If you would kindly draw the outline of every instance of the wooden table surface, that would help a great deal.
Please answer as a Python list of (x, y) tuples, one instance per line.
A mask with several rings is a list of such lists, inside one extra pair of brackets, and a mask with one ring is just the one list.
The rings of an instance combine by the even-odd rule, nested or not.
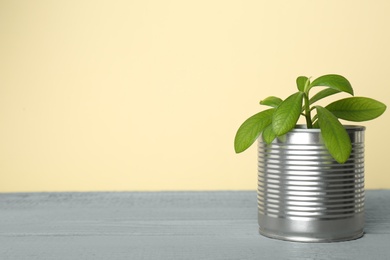
[(252, 191), (198, 192), (156, 192), (148, 193), (138, 192), (64, 193), (16, 193), (0, 194), (0, 260), (91, 259), (105, 259), (109, 260), (124, 259), (136, 260), (141, 259), (154, 259), (158, 260), (173, 259), (219, 260), (226, 259), (360, 259), (370, 260), (379, 259), (390, 260), (390, 190), (366, 191), (366, 233), (363, 238), (347, 242), (314, 244), (279, 241), (263, 237), (258, 234), (256, 200), (256, 193)]

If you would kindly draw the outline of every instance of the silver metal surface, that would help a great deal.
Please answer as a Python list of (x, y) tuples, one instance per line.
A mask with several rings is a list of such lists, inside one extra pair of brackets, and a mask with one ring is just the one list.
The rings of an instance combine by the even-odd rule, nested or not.
[(352, 145), (352, 152), (346, 163), (340, 164), (335, 161), (324, 146), (319, 129), (313, 129), (297, 128), (283, 136), (276, 139), (268, 146), (260, 137), (258, 141), (258, 220), (261, 234), (270, 237), (285, 240), (307, 242), (329, 242), (349, 240), (363, 236), (364, 220), (364, 134), (365, 128), (358, 126), (345, 126), (351, 139)]

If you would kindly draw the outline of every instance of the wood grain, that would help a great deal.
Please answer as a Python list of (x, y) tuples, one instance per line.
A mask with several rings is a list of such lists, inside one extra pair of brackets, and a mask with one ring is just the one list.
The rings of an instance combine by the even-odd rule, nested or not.
[(148, 193), (134, 192), (112, 193), (108, 192), (96, 193), (32, 193), (0, 194), (0, 259), (30, 260), (39, 259), (111, 259), (155, 259), (159, 260), (172, 259), (208, 259), (212, 260), (235, 259), (390, 259), (390, 190), (367, 191), (366, 200), (366, 235), (359, 240), (337, 243), (309, 244), (279, 241), (263, 237), (258, 234), (256, 203), (256, 193), (251, 191), (201, 192), (154, 192)]

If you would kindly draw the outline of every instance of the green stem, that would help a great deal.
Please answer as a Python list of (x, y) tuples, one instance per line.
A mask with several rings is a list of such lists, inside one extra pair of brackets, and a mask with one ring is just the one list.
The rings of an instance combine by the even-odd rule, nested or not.
[(308, 95), (306, 92), (304, 95), (304, 99), (305, 115), (307, 127), (309, 129), (313, 128), (313, 126), (311, 118), (311, 110), (309, 104), (309, 100)]

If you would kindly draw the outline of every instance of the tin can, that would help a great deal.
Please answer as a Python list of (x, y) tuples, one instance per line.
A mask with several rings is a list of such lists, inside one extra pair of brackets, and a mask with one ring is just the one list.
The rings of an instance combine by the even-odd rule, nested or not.
[(260, 234), (269, 237), (283, 240), (305, 242), (330, 242), (350, 240), (363, 236), (364, 220), (364, 138), (365, 126), (346, 126), (352, 145), (352, 151), (348, 160), (343, 164), (336, 162), (325, 148), (321, 135), (320, 129), (307, 129), (302, 126), (297, 127), (283, 136), (277, 138), (270, 144), (266, 144), (260, 136), (258, 143), (258, 219)]

